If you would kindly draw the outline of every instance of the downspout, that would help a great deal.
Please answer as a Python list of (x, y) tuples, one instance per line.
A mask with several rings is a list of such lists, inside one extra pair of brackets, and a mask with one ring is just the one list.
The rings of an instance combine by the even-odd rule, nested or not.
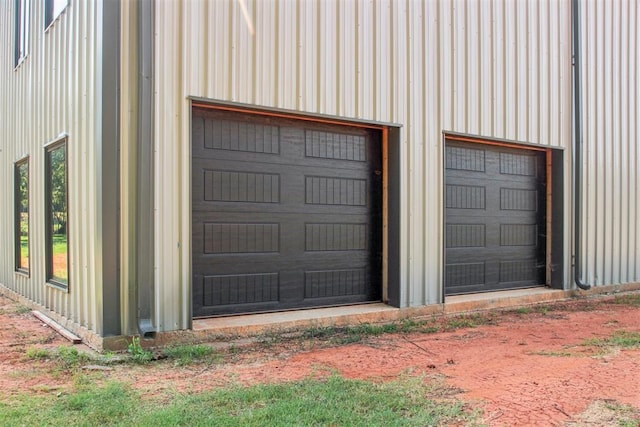
[(136, 270), (138, 317), (137, 322), (140, 335), (144, 338), (154, 338), (157, 329), (153, 323), (154, 279), (154, 142), (153, 134), (154, 122), (153, 72), (154, 62), (154, 2), (150, 0), (142, 0), (137, 3), (138, 45), (138, 140), (136, 157), (137, 169), (136, 183), (137, 187), (136, 226), (136, 254), (137, 266)]
[(579, 0), (572, 0), (572, 27), (573, 71), (574, 92), (573, 119), (574, 130), (573, 141), (573, 184), (574, 206), (574, 281), (576, 286), (584, 291), (592, 288), (582, 280), (581, 258), (582, 259), (581, 249), (582, 203), (582, 121), (581, 113), (582, 109), (581, 90), (580, 51), (581, 53), (580, 34), (580, 19)]

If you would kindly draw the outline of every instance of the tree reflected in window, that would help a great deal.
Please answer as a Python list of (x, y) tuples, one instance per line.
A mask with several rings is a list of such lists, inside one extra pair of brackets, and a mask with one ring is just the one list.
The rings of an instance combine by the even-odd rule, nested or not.
[(16, 269), (25, 272), (29, 272), (29, 177), (29, 169), (28, 158), (16, 163), (15, 170), (15, 224), (16, 254)]
[(48, 240), (47, 255), (47, 279), (50, 283), (67, 289), (69, 280), (68, 267), (68, 249), (67, 196), (68, 183), (67, 176), (67, 151), (66, 140), (47, 148), (46, 164), (47, 168), (47, 189), (46, 193), (47, 213), (47, 236)]

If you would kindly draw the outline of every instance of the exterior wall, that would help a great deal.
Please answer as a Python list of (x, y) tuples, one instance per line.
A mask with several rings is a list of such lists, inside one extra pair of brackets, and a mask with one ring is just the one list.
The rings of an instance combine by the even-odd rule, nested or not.
[[(401, 134), (401, 305), (416, 306), (442, 301), (443, 227), (443, 131), (450, 131), (564, 148), (571, 147), (571, 6), (569, 2), (403, 1), (247, 1), (248, 15), (256, 33), (252, 35), (238, 1), (196, 1), (176, 2), (167, 0), (156, 3), (156, 136), (157, 140), (156, 177), (156, 316), (160, 330), (188, 327), (190, 319), (190, 151), (190, 96), (335, 116), (401, 124)], [(570, 155), (565, 159), (566, 209), (569, 213)], [(569, 252), (570, 236), (566, 236), (565, 250)], [(568, 283), (570, 266), (565, 267)]]
[[(100, 66), (101, 48), (98, 23), (102, 11), (100, 2), (71, 1), (67, 8), (45, 32), (44, 27), (44, 1), (31, 1), (30, 38), (29, 53), (23, 63), (14, 69), (13, 61), (14, 33), (14, 1), (4, 1), (0, 6), (0, 94), (0, 194), (4, 195), (0, 209), (0, 239), (3, 245), (0, 255), (0, 283), (62, 317), (61, 322), (74, 329), (82, 327), (101, 333), (101, 274), (100, 251), (99, 203), (97, 197), (100, 187), (97, 166), (100, 155), (101, 107)], [(45, 284), (45, 262), (44, 145), (63, 133), (68, 134), (69, 222), (68, 229), (70, 262), (69, 267), (70, 281), (68, 294)], [(26, 155), (30, 156), (30, 215), (31, 269), (29, 277), (14, 272), (14, 237), (13, 162)]]
[(585, 282), (598, 285), (615, 284), (640, 281), (640, 165), (640, 3), (636, 0), (618, 1), (587, 1), (582, 4), (581, 11), (582, 109), (584, 157), (583, 229), (582, 261)]
[[(155, 323), (160, 331), (188, 328), (191, 322), (190, 181), (190, 97), (400, 125), (401, 195), (401, 306), (417, 306), (442, 302), (443, 262), (443, 131), (564, 148), (566, 287), (571, 287), (571, 195), (572, 99), (571, 2), (541, 1), (298, 0), (270, 1), (247, 0), (248, 23), (237, 0), (159, 0), (155, 6), (155, 276)], [(73, 1), (45, 33), (42, 1), (32, 1), (28, 57), (17, 69), (13, 68), (13, 0), (0, 4), (0, 191), (6, 201), (0, 205), (0, 256), (0, 283), (63, 317), (72, 325), (103, 333), (102, 312), (116, 301), (105, 302), (113, 284), (103, 288), (106, 254), (102, 237), (104, 208), (102, 155), (104, 130), (103, 63), (103, 1)], [(582, 258), (585, 282), (598, 285), (640, 282), (640, 176), (639, 130), (640, 58), (639, 1), (581, 0), (582, 128), (584, 139)], [(120, 22), (122, 32), (120, 122), (120, 266), (110, 268), (120, 269), (123, 332), (135, 331), (136, 303), (135, 239), (137, 92), (136, 3), (123, 1)], [(69, 134), (69, 207), (70, 293), (65, 293), (45, 285), (44, 145), (62, 133)], [(14, 273), (13, 163), (26, 155), (30, 155), (31, 276)]]

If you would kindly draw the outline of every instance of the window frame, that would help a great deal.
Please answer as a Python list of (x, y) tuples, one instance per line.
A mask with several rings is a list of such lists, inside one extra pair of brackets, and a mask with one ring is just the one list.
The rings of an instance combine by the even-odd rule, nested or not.
[[(14, 249), (15, 257), (15, 272), (26, 275), (28, 278), (30, 274), (31, 256), (31, 241), (30, 236), (31, 232), (30, 227), (31, 219), (29, 214), (30, 208), (30, 171), (29, 156), (25, 156), (14, 163), (14, 235), (15, 245)], [(22, 223), (21, 216), (21, 207), (22, 195), (20, 191), (21, 174), (19, 169), (23, 166), (26, 166), (27, 174), (27, 231), (28, 259), (26, 268), (22, 266), (21, 235), (22, 237), (21, 228)]]
[(23, 63), (29, 52), (30, 13), (31, 11), (31, 0), (14, 0), (14, 67), (17, 68)]
[(69, 5), (70, 1), (68, 0), (63, 0), (65, 5), (58, 10), (54, 10), (56, 0), (44, 0), (44, 26), (45, 32), (50, 28), (62, 13), (66, 10)]
[[(45, 156), (44, 160), (45, 164), (44, 173), (45, 185), (44, 199), (45, 205), (45, 237), (46, 245), (45, 249), (46, 269), (46, 284), (63, 291), (68, 292), (71, 283), (70, 266), (69, 233), (69, 180), (68, 137), (64, 135), (59, 138), (49, 143), (44, 146)], [(65, 186), (66, 230), (67, 249), (66, 254), (67, 278), (66, 280), (54, 276), (53, 259), (53, 216), (51, 194), (52, 196), (51, 161), (51, 153), (56, 150), (62, 148), (63, 146), (65, 150)]]

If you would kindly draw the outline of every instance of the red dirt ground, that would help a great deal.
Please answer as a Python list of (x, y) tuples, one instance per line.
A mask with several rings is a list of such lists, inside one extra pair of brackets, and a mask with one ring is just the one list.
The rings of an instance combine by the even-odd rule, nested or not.
[[(495, 324), (438, 333), (389, 334), (365, 338), (362, 343), (330, 347), (326, 342), (298, 339), (284, 339), (227, 349), (222, 364), (177, 367), (162, 361), (146, 366), (117, 365), (104, 373), (105, 377), (125, 381), (152, 394), (158, 394), (166, 390), (193, 392), (230, 384), (248, 384), (296, 380), (310, 376), (322, 377), (337, 373), (349, 378), (388, 380), (406, 374), (443, 378), (448, 385), (460, 390), (456, 397), (483, 411), (482, 422), (492, 426), (515, 425), (606, 425), (603, 420), (582, 422), (581, 414), (598, 401), (613, 401), (640, 409), (640, 349), (603, 348), (583, 345), (586, 339), (611, 337), (616, 331), (640, 332), (640, 308), (614, 303), (612, 297), (594, 300), (577, 300), (554, 304), (547, 310), (497, 312)], [(68, 345), (63, 339), (28, 313), (21, 314), (17, 304), (0, 295), (0, 388), (3, 394), (24, 391), (49, 392), (70, 387), (73, 379), (44, 370), (46, 363), (25, 358), (27, 348)]]

